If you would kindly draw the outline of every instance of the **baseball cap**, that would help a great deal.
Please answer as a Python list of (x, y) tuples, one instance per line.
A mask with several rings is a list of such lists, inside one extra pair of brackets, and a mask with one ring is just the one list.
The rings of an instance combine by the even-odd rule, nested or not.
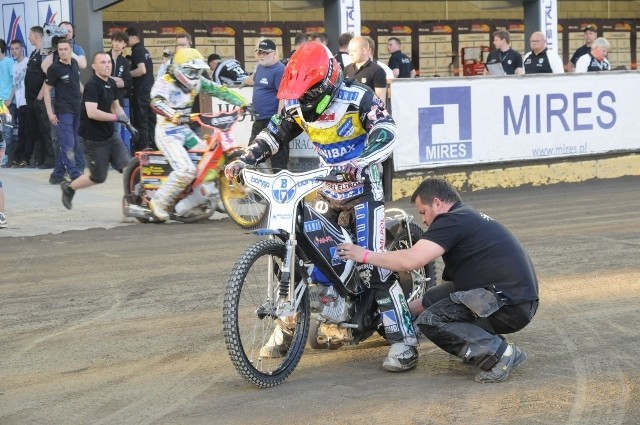
[(215, 53), (208, 55), (207, 63), (208, 63), (214, 60), (221, 60), (221, 56)]
[(597, 28), (596, 26), (592, 24), (587, 24), (589, 25), (586, 25), (583, 31), (583, 32), (590, 31), (597, 32)]
[(257, 49), (255, 50), (258, 51), (271, 52), (276, 50), (276, 46), (274, 42), (272, 40), (268, 39), (263, 39), (259, 44)]

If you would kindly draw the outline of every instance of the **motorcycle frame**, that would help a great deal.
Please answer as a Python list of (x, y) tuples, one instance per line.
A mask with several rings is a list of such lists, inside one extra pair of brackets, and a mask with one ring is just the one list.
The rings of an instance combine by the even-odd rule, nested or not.
[[(310, 260), (324, 260), (315, 257), (313, 250), (302, 257), (298, 249), (297, 228), (301, 219), (301, 208), (305, 196), (319, 188), (324, 183), (321, 179), (327, 176), (331, 172), (331, 167), (322, 167), (315, 170), (299, 173), (293, 173), (287, 170), (283, 170), (274, 175), (262, 173), (255, 170), (247, 169), (242, 170), (242, 179), (245, 185), (253, 188), (269, 200), (269, 212), (267, 216), (265, 228), (254, 230), (254, 234), (271, 238), (278, 238), (285, 243), (285, 255), (281, 269), (281, 277), (279, 283), (278, 300), (268, 300), (277, 302), (274, 317), (289, 317), (294, 315), (311, 280), (310, 276), (306, 271), (302, 271), (303, 279), (297, 286), (295, 278), (296, 264), (296, 255), (301, 257), (301, 266)], [(355, 270), (355, 262), (347, 259), (345, 266), (345, 272), (338, 277), (338, 281), (330, 277), (335, 288), (342, 297), (348, 297), (346, 282), (359, 277)], [(268, 294), (274, 294), (273, 289), (276, 284), (273, 280), (274, 263), (270, 261), (268, 265), (268, 275), (267, 288)], [(337, 226), (346, 242), (353, 241), (350, 234), (343, 226)], [(280, 188), (274, 186), (279, 180)], [(275, 197), (280, 196), (280, 201)]]

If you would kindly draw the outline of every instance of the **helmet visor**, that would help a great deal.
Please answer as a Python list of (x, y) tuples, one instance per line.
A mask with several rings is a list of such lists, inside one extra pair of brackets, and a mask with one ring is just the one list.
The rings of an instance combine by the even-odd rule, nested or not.
[(323, 95), (328, 92), (329, 86), (326, 81), (322, 81), (309, 89), (303, 94), (299, 100), (303, 110), (309, 110), (315, 107), (318, 101), (322, 99)]

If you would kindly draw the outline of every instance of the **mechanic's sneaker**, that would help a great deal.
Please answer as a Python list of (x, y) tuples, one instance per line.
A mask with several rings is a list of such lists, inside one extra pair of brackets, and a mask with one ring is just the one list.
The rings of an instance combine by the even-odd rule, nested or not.
[(57, 185), (63, 183), (61, 182), (69, 181), (63, 176), (57, 176), (53, 174), (51, 174), (49, 179), (49, 183), (53, 185)]
[(522, 351), (516, 346), (513, 344), (509, 344), (509, 348), (505, 352), (509, 351), (511, 347), (511, 355), (503, 355), (495, 366), (489, 371), (484, 371), (478, 372), (475, 378), (476, 381), (482, 383), (498, 383), (507, 380), (511, 371), (526, 361), (527, 357), (526, 353)]
[(276, 327), (266, 344), (261, 349), (259, 355), (264, 358), (277, 358), (285, 356), (292, 342), (293, 338), (291, 331), (283, 329), (280, 325), (276, 325)]
[(170, 219), (170, 215), (168, 211), (164, 208), (154, 199), (152, 199), (149, 204), (150, 209), (153, 213), (159, 220), (166, 221)]
[(6, 228), (8, 227), (8, 223), (6, 217), (4, 213), (0, 212), (0, 229)]
[(419, 355), (416, 347), (402, 343), (394, 343), (391, 347), (387, 358), (383, 362), (382, 366), (385, 370), (393, 372), (401, 372), (409, 370), (413, 368), (417, 365)]
[(62, 202), (66, 209), (72, 209), (72, 200), (74, 196), (76, 191), (75, 190), (71, 188), (71, 184), (67, 181), (63, 181), (60, 185), (62, 192)]

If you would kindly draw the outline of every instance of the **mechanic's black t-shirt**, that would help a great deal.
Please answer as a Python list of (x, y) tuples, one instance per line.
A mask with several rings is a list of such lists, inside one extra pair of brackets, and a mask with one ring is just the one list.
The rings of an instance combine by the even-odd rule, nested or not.
[(453, 281), (456, 290), (468, 290), (478, 288), (492, 288), (507, 300), (507, 304), (515, 304), (538, 299), (538, 287), (536, 275), (531, 261), (521, 244), (504, 226), (488, 216), (468, 206), (456, 203), (448, 213), (438, 215), (427, 231), (423, 234), (422, 238), (433, 242), (446, 249), (442, 257), (445, 264), (442, 280)]
[(86, 83), (82, 100), (82, 109), (79, 129), (79, 133), (85, 140), (100, 141), (109, 139), (114, 131), (113, 122), (99, 121), (90, 119), (87, 114), (85, 102), (96, 103), (98, 110), (109, 113), (111, 113), (111, 108), (113, 101), (117, 99), (118, 95), (117, 86), (114, 80), (110, 78), (105, 81), (93, 74), (90, 80)]

